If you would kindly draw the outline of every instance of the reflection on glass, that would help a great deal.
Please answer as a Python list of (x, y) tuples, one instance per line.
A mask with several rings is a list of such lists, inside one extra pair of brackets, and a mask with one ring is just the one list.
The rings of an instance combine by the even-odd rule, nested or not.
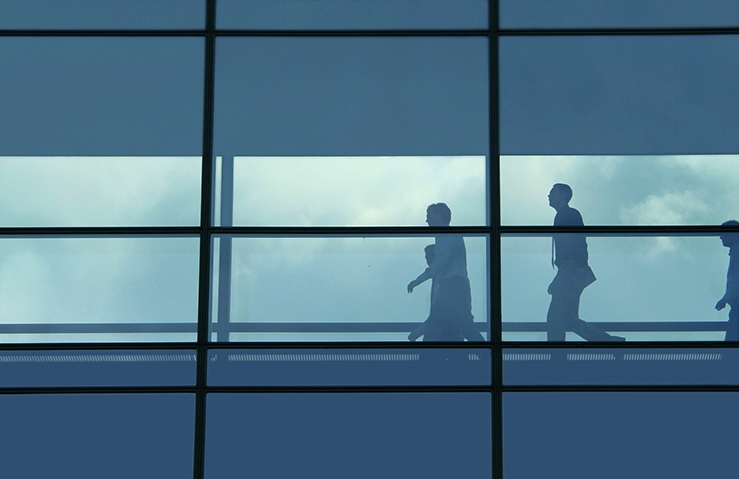
[(491, 380), (490, 364), (491, 360), (490, 349), (355, 349), (351, 350), (325, 349), (251, 350), (219, 350), (211, 352), (208, 364), (208, 383), (214, 386), (369, 386), (444, 385), (489, 385)]
[(100, 394), (96, 395), (78, 394), (47, 395), (0, 395), (0, 410), (4, 411), (3, 418), (3, 433), (0, 437), (0, 447), (3, 452), (3, 476), (11, 478), (34, 478), (67, 476), (66, 471), (73, 471), (73, 477), (81, 479), (98, 479), (102, 477), (114, 479), (180, 477), (191, 477), (193, 466), (195, 395), (175, 394)]
[(0, 387), (130, 386), (186, 386), (195, 384), (195, 353), (190, 351), (164, 350), (160, 351), (144, 350), (101, 350), (99, 351), (8, 351), (0, 353), (0, 363), (3, 372), (0, 378)]
[(734, 0), (590, 0), (586, 2), (578, 0), (499, 0), (500, 24), (502, 28), (606, 28), (681, 27), (729, 27), (739, 25), (739, 10)]
[(192, 157), (202, 155), (203, 62), (204, 39), (194, 37), (97, 37), (91, 36), (39, 37), (5, 36), (0, 39), (0, 56), (3, 60), (3, 87), (0, 91), (0, 103), (4, 111), (0, 119), (0, 157), (16, 156), (21, 157), (105, 156), (122, 157)]
[(504, 352), (504, 382), (508, 385), (734, 385), (739, 384), (739, 378), (736, 373), (739, 362), (739, 351), (731, 349), (597, 349), (577, 348), (573, 349), (509, 349)]
[(421, 2), (414, 0), (385, 0), (380, 2), (370, 0), (219, 0), (217, 4), (217, 27), (225, 29), (252, 29), (285, 30), (294, 29), (301, 30), (324, 29), (340, 30), (359, 29), (436, 29), (487, 28), (487, 0), (425, 0)]
[(487, 156), (489, 148), (488, 53), (487, 37), (376, 37), (218, 37), (216, 44), (214, 155), (219, 156), (352, 156)]
[(0, 28), (7, 29), (184, 29), (204, 28), (205, 18), (205, 0), (158, 0), (154, 1), (136, 0), (3, 0), (0, 4)]
[[(455, 206), (453, 220), (455, 225), (487, 225), (487, 161), (485, 156), (458, 156), (454, 157), (253, 157), (217, 158), (216, 181), (216, 222), (221, 218), (221, 203), (233, 203), (233, 225), (264, 226), (344, 226), (419, 225), (419, 212), (426, 207), (423, 198), (443, 196), (448, 203)], [(233, 185), (233, 197), (224, 196), (221, 192), (230, 191), (231, 181)], [(232, 169), (233, 179), (228, 178)]]
[(739, 395), (734, 392), (703, 393), (683, 392), (655, 393), (620, 392), (616, 393), (505, 393), (503, 399), (503, 430), (505, 477), (517, 479), (551, 476), (552, 471), (564, 471), (566, 476), (573, 479), (643, 477), (693, 478), (698, 477), (732, 477), (736, 472), (735, 432), (739, 425), (739, 417), (734, 413)]
[[(409, 294), (406, 285), (425, 270), (424, 248), (435, 241), (433, 237), (235, 237), (224, 236), (216, 238), (214, 246), (213, 301), (211, 328), (212, 339), (218, 341), (343, 341), (407, 341), (409, 333), (427, 319), (432, 311), (432, 281), (426, 281)], [(466, 249), (466, 266), (472, 301), (473, 326), (487, 338), (488, 302), (487, 237), (470, 235), (462, 238)], [(459, 235), (440, 235), (439, 238), (455, 237), (462, 240)], [(461, 334), (453, 339), (442, 340), (463, 341)]]
[(373, 478), (405, 478), (409, 477), (489, 479), (492, 474), (491, 445), (491, 396), (485, 393), (341, 394), (209, 394), (207, 405), (205, 477), (209, 479), (232, 478), (235, 472), (244, 469), (256, 477), (270, 477)]
[(168, 157), (0, 157), (0, 226), (166, 226), (195, 225), (199, 224), (201, 160), (195, 157), (176, 158)]
[[(629, 341), (700, 340), (723, 341), (726, 333), (726, 311), (716, 312), (715, 306), (726, 290), (727, 252), (716, 235), (698, 236), (659, 236), (634, 234), (614, 237), (602, 235), (587, 235), (589, 263), (597, 279), (583, 292), (579, 307), (579, 317), (605, 331), (625, 337)], [(501, 256), (503, 335), (504, 340), (546, 340), (546, 319), (551, 296), (546, 292), (557, 272), (552, 267), (552, 235), (505, 235), (501, 242)], [(566, 340), (580, 340), (578, 336), (568, 331)]]
[(502, 225), (552, 225), (553, 213), (545, 197), (553, 184), (560, 182), (568, 183), (573, 189), (572, 205), (579, 209), (587, 225), (717, 225), (728, 219), (738, 215), (735, 205), (739, 203), (739, 155), (661, 155), (657, 156), (503, 156), (500, 161), (501, 221)]
[(194, 341), (196, 336), (199, 244), (197, 237), (157, 237), (153, 238), (3, 238), (0, 243), (0, 342), (176, 341)]
[(730, 154), (739, 153), (739, 97), (734, 80), (739, 76), (739, 35), (652, 36), (505, 36), (500, 38), (500, 152), (504, 155), (634, 155)]

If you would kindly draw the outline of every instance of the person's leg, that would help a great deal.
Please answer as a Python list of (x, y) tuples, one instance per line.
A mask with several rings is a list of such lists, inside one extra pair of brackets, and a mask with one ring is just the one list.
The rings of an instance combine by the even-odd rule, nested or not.
[(730, 306), (729, 317), (726, 330), (725, 341), (739, 341), (739, 307), (735, 308)]
[(547, 341), (565, 341), (568, 323), (572, 323), (578, 316), (579, 298), (579, 294), (573, 280), (572, 276), (560, 270), (555, 277), (550, 287), (551, 300), (547, 315)]

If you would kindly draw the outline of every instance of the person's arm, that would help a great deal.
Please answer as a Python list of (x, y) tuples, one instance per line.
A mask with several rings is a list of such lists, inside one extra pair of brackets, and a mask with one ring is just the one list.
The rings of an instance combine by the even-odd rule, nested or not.
[(435, 258), (432, 264), (420, 275), (414, 280), (409, 283), (407, 292), (411, 293), (413, 289), (427, 280), (438, 276), (440, 272), (447, 268), (453, 257), (454, 250), (461, 238), (456, 235), (441, 235), (436, 237), (435, 248)]

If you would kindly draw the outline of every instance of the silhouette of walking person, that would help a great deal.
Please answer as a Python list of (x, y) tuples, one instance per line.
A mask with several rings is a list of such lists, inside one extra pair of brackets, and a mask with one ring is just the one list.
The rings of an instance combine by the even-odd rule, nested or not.
[[(428, 327), (428, 323), (434, 313), (434, 304), (439, 295), (439, 285), (437, 281), (432, 278), (432, 282), (430, 296), (430, 313), (428, 318), (419, 326), (409, 334), (408, 339), (412, 342), (416, 341), (420, 336), (424, 336)], [(481, 341), (482, 337), (472, 321), (463, 321), (460, 326), (460, 336), (458, 340), (466, 339), (469, 341)], [(427, 266), (431, 266), (435, 259), (435, 244), (425, 246), (424, 250)]]
[[(548, 288), (551, 300), (547, 316), (547, 341), (565, 341), (567, 330), (572, 331), (588, 341), (625, 341), (623, 337), (613, 336), (579, 318), (579, 305), (581, 294), (585, 288), (597, 279), (588, 265), (587, 241), (584, 234), (577, 233), (553, 234), (553, 265), (557, 267), (556, 276)], [(579, 211), (569, 206), (569, 202), (572, 197), (572, 190), (569, 185), (558, 183), (553, 186), (548, 196), (550, 206), (556, 210), (553, 226), (583, 226), (583, 221)]]
[[(730, 306), (729, 317), (726, 330), (725, 341), (739, 341), (739, 233), (733, 232), (725, 232), (719, 236), (723, 245), (729, 249), (730, 258), (727, 273), (726, 288), (725, 293), (721, 299), (716, 304), (715, 309), (719, 311), (725, 308), (727, 304)], [(722, 223), (722, 226), (739, 226), (739, 222), (735, 220), (730, 220)]]
[[(425, 324), (424, 341), (459, 341), (463, 338), (461, 331), (474, 328), (471, 310), (471, 295), (466, 262), (466, 249), (462, 235), (453, 234), (435, 235), (434, 260), (419, 276), (408, 284), (407, 291), (412, 294), (414, 288), (431, 278), (439, 290), (432, 305), (430, 316)], [(427, 206), (426, 223), (432, 227), (448, 227), (451, 220), (451, 211), (445, 203), (437, 203)], [(481, 333), (477, 332), (473, 340), (484, 341)]]

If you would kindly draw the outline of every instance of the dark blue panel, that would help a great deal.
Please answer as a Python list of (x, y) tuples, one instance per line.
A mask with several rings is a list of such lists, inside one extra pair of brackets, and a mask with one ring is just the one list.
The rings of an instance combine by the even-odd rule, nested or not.
[(739, 418), (735, 413), (738, 397), (737, 393), (507, 393), (504, 397), (504, 474), (507, 479), (524, 479), (553, 476), (583, 479), (596, 477), (606, 479), (668, 477), (678, 479), (692, 479), (696, 477), (734, 477), (736, 465), (736, 445), (735, 432), (739, 426)]
[(426, 385), (482, 385), (491, 384), (490, 350), (474, 349), (391, 349), (385, 350), (371, 349), (339, 350), (271, 350), (220, 350), (211, 352), (208, 374), (208, 383), (213, 386), (234, 385), (257, 386), (295, 386)]
[(5, 29), (187, 29), (204, 28), (205, 18), (205, 0), (3, 0), (0, 4), (0, 28)]
[(602, 155), (619, 154), (732, 154), (739, 151), (739, 98), (734, 80), (739, 76), (739, 36), (721, 35), (700, 36), (621, 36), (501, 37), (500, 42), (500, 115), (501, 153), (506, 155), (541, 154), (559, 155), (580, 154)]
[(158, 351), (135, 350), (123, 351), (102, 351), (11, 351), (0, 353), (0, 387), (52, 387), (75, 386), (186, 386), (195, 384), (195, 353), (191, 351), (166, 350)]
[(739, 350), (726, 348), (718, 349), (578, 349), (507, 349), (504, 354), (504, 382), (508, 385), (739, 385)]
[(203, 60), (204, 48), (202, 38), (128, 37), (2, 37), (0, 41), (0, 56), (3, 60), (3, 68), (0, 74), (0, 102), (3, 106), (3, 114), (0, 118), (0, 156), (202, 156)]
[(445, 29), (486, 28), (488, 19), (487, 0), (387, 0), (381, 1), (369, 0), (218, 0), (217, 27), (224, 29), (237, 29), (242, 28), (276, 30), (302, 30), (325, 29), (339, 30), (360, 29), (374, 30), (393, 29)]
[(3, 412), (3, 433), (0, 437), (3, 476), (21, 479), (32, 479), (44, 477), (73, 477), (81, 479), (98, 479), (102, 477), (113, 479), (131, 479), (191, 478), (193, 466), (194, 395), (72, 395), (24, 395), (0, 396), (0, 408)]
[(500, 24), (502, 28), (609, 28), (670, 27), (729, 27), (739, 25), (739, 8), (734, 0), (538, 0), (500, 0)]
[(491, 434), (490, 395), (481, 393), (377, 394), (212, 394), (208, 396), (208, 421), (206, 435), (206, 479), (232, 478), (236, 470), (261, 478), (309, 477), (334, 478), (404, 478), (408, 477), (486, 479), (491, 478)]
[(487, 38), (413, 38), (409, 37), (335, 38), (320, 37), (298, 38), (219, 38), (217, 44), (215, 114), (215, 155), (264, 156), (346, 155), (350, 156), (445, 155), (486, 155), (489, 148), (488, 67)]

